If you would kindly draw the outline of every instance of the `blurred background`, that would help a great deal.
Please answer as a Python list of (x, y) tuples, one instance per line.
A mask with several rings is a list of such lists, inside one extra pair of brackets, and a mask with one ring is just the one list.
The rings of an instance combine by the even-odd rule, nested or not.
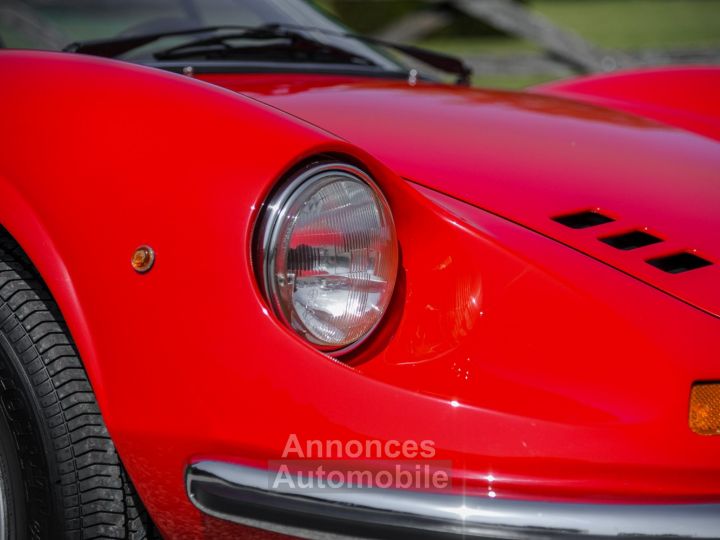
[(354, 30), (391, 40), (411, 43), (461, 56), (475, 69), (474, 85), (516, 89), (576, 74), (612, 71), (627, 67), (670, 64), (720, 64), (720, 0), (369, 0), (317, 0), (317, 4)]
[(516, 89), (574, 75), (607, 72), (630, 67), (675, 64), (720, 64), (720, 0), (0, 0), (0, 44), (8, 47), (61, 49), (72, 41), (116, 36), (147, 27), (147, 21), (168, 19), (176, 25), (187, 22), (188, 13), (202, 11), (207, 24), (257, 24), (275, 22), (273, 13), (281, 13), (293, 20), (302, 10), (312, 22), (320, 9), (356, 32), (396, 42), (415, 44), (462, 57), (474, 70), (473, 84), (489, 87)]

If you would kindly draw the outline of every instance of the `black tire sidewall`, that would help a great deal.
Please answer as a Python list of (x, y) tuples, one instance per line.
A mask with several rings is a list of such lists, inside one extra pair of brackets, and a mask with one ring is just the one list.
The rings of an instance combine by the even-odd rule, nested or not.
[(10, 539), (43, 538), (60, 538), (62, 529), (60, 514), (62, 506), (58, 491), (53, 489), (54, 484), (59, 487), (59, 477), (55, 468), (51, 468), (48, 459), (52, 451), (51, 440), (31, 382), (19, 358), (0, 329), (0, 410), (7, 426), (10, 440), (14, 448), (6, 454), (11, 478), (15, 487), (12, 491), (15, 511), (14, 518), (17, 527)]
[(9, 485), (7, 492), (12, 494), (13, 538), (36, 540), (63, 538), (78, 540), (125, 539), (144, 540), (155, 533), (151, 520), (122, 466), (119, 456), (104, 422), (89, 379), (59, 308), (31, 262), (10, 235), (0, 227), (0, 403), (6, 422), (3, 456)]
[[(0, 504), (0, 512), (4, 512), (4, 516), (7, 535), (7, 539), (26, 540), (28, 528), (27, 524), (25, 488), (21, 472), (21, 467), (17, 450), (18, 444), (8, 422), (8, 416), (4, 403), (0, 399), (0, 487), (4, 504), (4, 508)], [(5, 540), (1, 536), (0, 540)]]

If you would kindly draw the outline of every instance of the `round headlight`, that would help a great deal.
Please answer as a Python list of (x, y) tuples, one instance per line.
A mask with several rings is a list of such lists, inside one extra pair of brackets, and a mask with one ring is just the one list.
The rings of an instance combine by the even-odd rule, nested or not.
[(394, 224), (388, 203), (373, 181), (361, 170), (345, 164), (319, 164), (297, 175), (274, 196), (266, 207), (259, 233), (261, 274), (266, 295), (275, 312), (288, 326), (320, 349), (328, 351), (346, 351), (356, 346), (371, 333), (388, 308), (397, 276), (398, 250)]

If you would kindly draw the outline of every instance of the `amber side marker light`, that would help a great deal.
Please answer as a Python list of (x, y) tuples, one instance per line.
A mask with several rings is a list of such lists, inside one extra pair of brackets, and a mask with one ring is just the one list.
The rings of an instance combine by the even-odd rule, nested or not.
[(691, 388), (689, 419), (689, 425), (692, 431), (701, 435), (720, 435), (720, 383), (697, 383)]
[(155, 252), (150, 246), (144, 245), (137, 248), (134, 252), (131, 259), (131, 264), (134, 270), (140, 273), (148, 272), (153, 266), (155, 259)]

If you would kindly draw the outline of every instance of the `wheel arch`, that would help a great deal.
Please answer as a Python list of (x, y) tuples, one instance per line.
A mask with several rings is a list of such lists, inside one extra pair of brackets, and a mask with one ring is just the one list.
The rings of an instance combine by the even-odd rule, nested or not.
[(84, 311), (77, 295), (74, 282), (62, 256), (57, 249), (53, 237), (48, 231), (34, 208), (5, 176), (0, 175), (0, 225), (13, 239), (21, 250), (25, 254), (52, 295), (67, 325), (98, 400), (101, 404), (104, 400), (104, 386), (95, 348)]

